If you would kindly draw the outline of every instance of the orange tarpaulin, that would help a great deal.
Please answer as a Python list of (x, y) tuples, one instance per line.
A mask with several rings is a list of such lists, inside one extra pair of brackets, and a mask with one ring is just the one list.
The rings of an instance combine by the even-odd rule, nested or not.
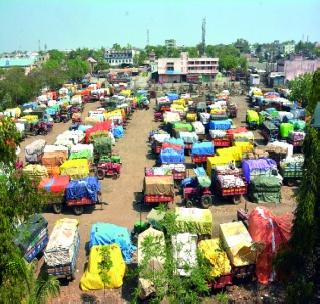
[(262, 252), (257, 256), (256, 267), (256, 274), (258, 281), (262, 284), (267, 284), (274, 280), (274, 273), (272, 267), (272, 260), (279, 250), (282, 245), (287, 244), (291, 236), (292, 222), (293, 218), (292, 214), (286, 214), (279, 216), (273, 215), (270, 210), (264, 207), (257, 207), (250, 213), (249, 220), (249, 225), (248, 229), (253, 241), (262, 244), (263, 248)]

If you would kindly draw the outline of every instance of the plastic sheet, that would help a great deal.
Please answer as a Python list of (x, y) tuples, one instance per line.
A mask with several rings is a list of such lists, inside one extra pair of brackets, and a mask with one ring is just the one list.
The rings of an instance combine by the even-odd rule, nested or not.
[(192, 145), (191, 154), (194, 155), (203, 155), (212, 156), (214, 153), (214, 147), (212, 143), (213, 142), (202, 142), (200, 143), (196, 143)]
[(91, 248), (96, 245), (104, 245), (117, 244), (119, 245), (124, 259), (126, 263), (130, 263), (132, 260), (132, 256), (136, 249), (136, 248), (131, 242), (130, 236), (129, 232), (127, 228), (108, 223), (99, 222), (92, 225), (90, 235), (90, 242), (89, 244)]
[(89, 199), (94, 202), (96, 202), (97, 201), (98, 193), (101, 189), (100, 183), (96, 177), (91, 176), (80, 180), (74, 180), (70, 181), (70, 182), (66, 188), (65, 194), (66, 200), (75, 199), (80, 199), (84, 197), (85, 197)]
[(160, 153), (160, 157), (161, 163), (184, 163), (185, 159), (184, 152), (183, 150), (177, 150), (170, 148), (164, 148), (166, 149), (162, 149)]
[(209, 123), (209, 129), (212, 130), (227, 130), (231, 128), (231, 122), (228, 120), (211, 120)]

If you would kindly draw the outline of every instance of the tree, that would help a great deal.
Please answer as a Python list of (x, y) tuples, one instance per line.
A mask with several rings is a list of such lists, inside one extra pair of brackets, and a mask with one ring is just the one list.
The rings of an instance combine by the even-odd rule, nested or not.
[(120, 44), (116, 43), (115, 43), (114, 43), (112, 47), (112, 49), (117, 50), (115, 51), (119, 51), (123, 49), (121, 47)]
[(238, 38), (234, 44), (235, 47), (242, 53), (249, 53), (250, 51), (250, 46), (248, 41), (242, 38)]
[(311, 98), (312, 90), (312, 84), (313, 74), (309, 73), (306, 74), (302, 75), (301, 75), (290, 81), (288, 85), (290, 90), (290, 96), (291, 100), (297, 101), (301, 102), (303, 106), (309, 105), (308, 104)]
[[(43, 281), (42, 276), (38, 281), (31, 276), (36, 274), (32, 270), (28, 271), (24, 260), (20, 251), (13, 242), (15, 236), (18, 228), (17, 224), (27, 220), (29, 216), (42, 210), (42, 206), (46, 203), (47, 196), (22, 172), (16, 171), (14, 167), (16, 159), (16, 148), (22, 140), (13, 122), (7, 118), (0, 119), (0, 160), (1, 164), (0, 185), (0, 290), (0, 303), (44, 303), (31, 301), (31, 298), (36, 299), (45, 298), (45, 294), (49, 295), (51, 289), (49, 287), (53, 281)], [(37, 292), (31, 292), (30, 284), (37, 281), (39, 283), (35, 284)], [(31, 294), (37, 295), (31, 297)]]
[[(297, 193), (297, 206), (292, 231), (292, 236), (289, 242), (289, 248), (282, 251), (278, 256), (276, 260), (276, 265), (285, 278), (287, 286), (287, 303), (316, 303), (315, 295), (320, 289), (319, 275), (320, 271), (320, 179), (319, 171), (320, 169), (320, 130), (308, 126), (307, 133), (304, 142), (303, 149), (305, 157), (304, 166), (304, 173), (301, 184)], [(312, 115), (315, 108), (315, 100), (320, 100), (320, 84), (319, 80), (320, 74), (320, 69), (313, 74), (311, 101), (307, 107)]]
[(88, 62), (84, 61), (79, 58), (75, 58), (77, 59), (71, 59), (67, 61), (67, 67), (68, 71), (67, 72), (70, 79), (77, 81), (81, 80), (81, 79), (84, 75), (88, 73), (89, 69), (89, 65)]
[(111, 258), (111, 255), (110, 248), (108, 245), (100, 248), (100, 255), (102, 256), (101, 263), (100, 261), (98, 265), (99, 271), (99, 275), (104, 285), (104, 298), (105, 296), (105, 287), (111, 283), (111, 279), (109, 273), (113, 265)]

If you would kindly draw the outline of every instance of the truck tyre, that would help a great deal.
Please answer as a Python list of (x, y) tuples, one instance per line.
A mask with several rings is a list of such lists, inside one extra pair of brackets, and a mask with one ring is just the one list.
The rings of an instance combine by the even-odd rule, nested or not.
[(62, 204), (61, 204), (56, 203), (52, 204), (52, 206), (54, 213), (59, 214), (61, 213), (62, 209)]
[(209, 195), (203, 195), (201, 198), (201, 206), (206, 209), (210, 207), (212, 204), (212, 197)]
[(79, 216), (80, 215), (83, 213), (84, 209), (84, 207), (82, 206), (74, 206), (73, 209), (74, 214)]
[(191, 208), (193, 206), (193, 202), (191, 200), (187, 200), (186, 199), (185, 204), (187, 208)]
[(241, 195), (234, 195), (232, 198), (233, 204), (236, 205), (240, 204), (241, 200)]
[(96, 174), (96, 175), (99, 180), (103, 180), (105, 176), (105, 173), (103, 169), (97, 169)]
[(113, 179), (115, 180), (119, 178), (119, 173), (113, 173), (112, 178)]

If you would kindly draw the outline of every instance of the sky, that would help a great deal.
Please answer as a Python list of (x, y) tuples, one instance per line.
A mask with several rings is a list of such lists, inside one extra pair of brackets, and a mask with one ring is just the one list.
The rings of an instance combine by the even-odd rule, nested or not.
[(198, 44), (201, 40), (201, 27), (202, 19), (206, 17), (206, 44), (230, 43), (239, 38), (247, 39), (251, 43), (293, 40), (298, 41), (302, 39), (312, 41), (320, 41), (320, 0), (315, 0), (0, 0), (0, 52), (18, 50), (38, 50), (38, 40), (42, 50), (47, 44), (47, 49), (73, 49), (79, 47), (97, 48), (103, 47), (111, 47), (114, 42), (123, 45), (131, 44), (136, 47), (144, 47), (147, 42), (147, 28), (149, 32), (149, 45), (164, 44), (165, 39), (176, 39), (178, 45), (192, 46)]

